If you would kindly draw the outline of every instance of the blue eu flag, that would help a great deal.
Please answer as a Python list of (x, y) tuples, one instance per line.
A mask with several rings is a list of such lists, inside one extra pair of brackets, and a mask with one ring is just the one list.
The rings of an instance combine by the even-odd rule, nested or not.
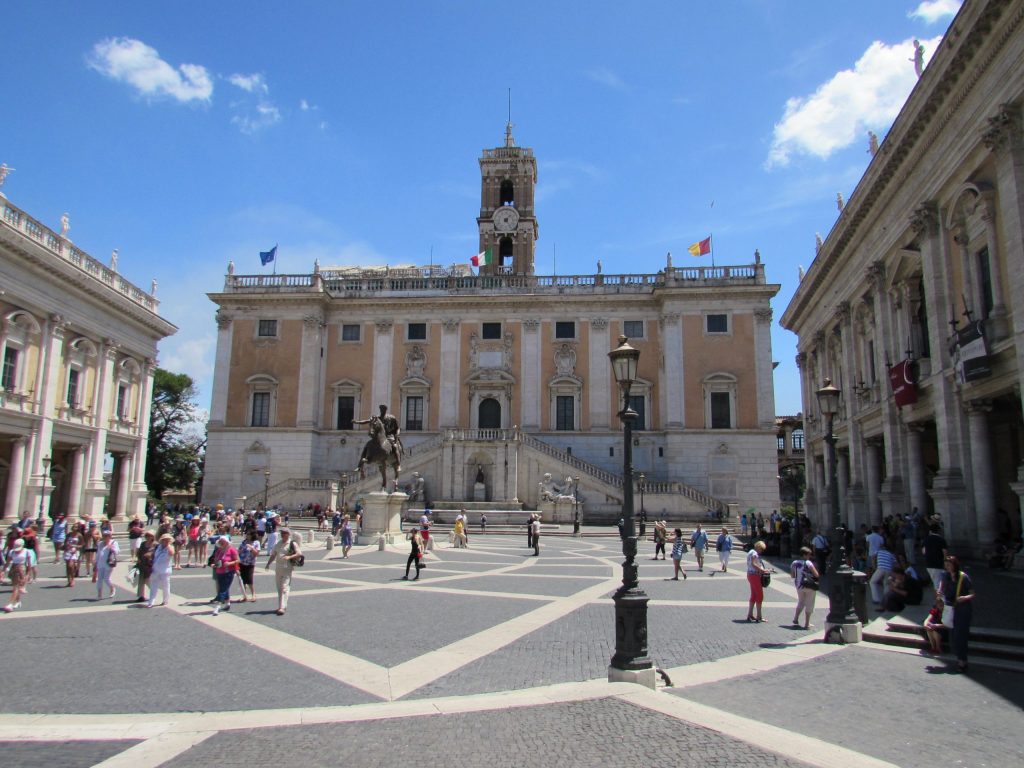
[(276, 256), (277, 244), (271, 250), (264, 252), (260, 252), (261, 265), (265, 266), (266, 265), (274, 261)]

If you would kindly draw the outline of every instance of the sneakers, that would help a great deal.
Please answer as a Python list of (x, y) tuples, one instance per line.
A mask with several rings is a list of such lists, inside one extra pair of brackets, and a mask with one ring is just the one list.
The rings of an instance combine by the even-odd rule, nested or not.
[(217, 616), (220, 612), (222, 607), (221, 604), (217, 604), (219, 605), (216, 605), (213, 611), (213, 616)]

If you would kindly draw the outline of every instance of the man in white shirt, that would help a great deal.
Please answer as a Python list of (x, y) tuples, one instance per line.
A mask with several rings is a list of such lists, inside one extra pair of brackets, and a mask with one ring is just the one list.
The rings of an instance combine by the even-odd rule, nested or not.
[(884, 543), (884, 539), (880, 532), (879, 526), (875, 525), (866, 537), (866, 541), (868, 548), (868, 557), (869, 565), (874, 566), (875, 558), (879, 550)]

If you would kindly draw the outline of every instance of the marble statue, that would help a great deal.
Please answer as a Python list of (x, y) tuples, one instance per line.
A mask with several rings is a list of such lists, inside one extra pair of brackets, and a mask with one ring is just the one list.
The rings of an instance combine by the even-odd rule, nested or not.
[(234, 275), (235, 267), (233, 260), (229, 260), (227, 268), (227, 273), (230, 277), (230, 275)]
[(917, 77), (922, 77), (924, 66), (924, 47), (916, 37), (913, 41), (914, 50), (914, 54), (912, 59), (909, 60), (913, 62), (915, 71)]
[(822, 236), (817, 231), (815, 234), (816, 252), (819, 252), (823, 246), (823, 241)]
[(545, 473), (540, 484), (540, 493), (542, 501), (557, 501), (561, 499), (573, 500), (573, 479), (570, 475), (566, 477), (564, 483), (553, 480), (551, 473)]
[(61, 226), (60, 235), (62, 238), (66, 239), (70, 226), (69, 214), (66, 211), (61, 217), (60, 222)]
[(421, 476), (419, 472), (413, 472), (412, 478), (410, 482), (405, 485), (405, 492), (409, 497), (409, 502), (418, 501), (425, 502), (425, 479)]
[(837, 192), (836, 197), (837, 207), (840, 213), (844, 210), (845, 204), (842, 194), (839, 192)]
[(10, 171), (17, 170), (9, 167), (4, 163), (0, 165), (0, 187), (2, 187)]
[(879, 147), (878, 142), (878, 138), (876, 134), (872, 131), (868, 131), (869, 143), (869, 147), (868, 151), (873, 158), (876, 154), (877, 155)]
[(111, 271), (117, 272), (118, 266), (118, 249), (113, 249), (111, 256), (110, 263), (110, 267)]
[(155, 297), (157, 293), (157, 286), (158, 284), (156, 279), (152, 279), (151, 284), (151, 295)]

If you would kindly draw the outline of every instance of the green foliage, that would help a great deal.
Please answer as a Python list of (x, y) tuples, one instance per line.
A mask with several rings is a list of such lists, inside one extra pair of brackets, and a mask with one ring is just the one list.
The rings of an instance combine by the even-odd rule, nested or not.
[(158, 368), (155, 373), (153, 390), (151, 419), (147, 453), (146, 481), (151, 495), (160, 499), (166, 490), (191, 490), (199, 481), (206, 439), (198, 433), (200, 412), (195, 401), (197, 392), (194, 382), (187, 374), (177, 374)]

